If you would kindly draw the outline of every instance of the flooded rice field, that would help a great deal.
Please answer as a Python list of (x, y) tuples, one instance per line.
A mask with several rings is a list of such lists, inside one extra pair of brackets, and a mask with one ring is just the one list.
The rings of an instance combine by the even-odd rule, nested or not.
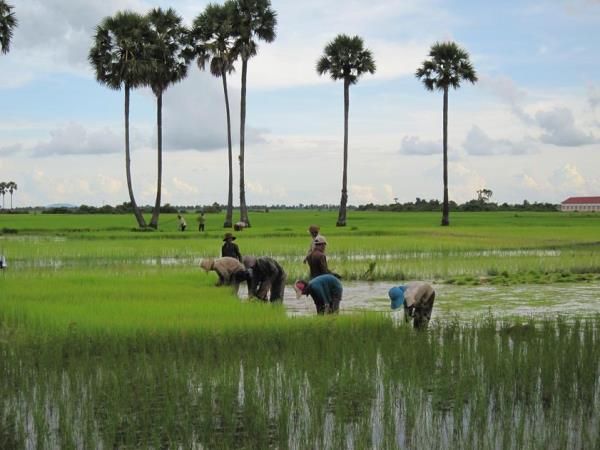
[[(435, 284), (436, 296), (432, 320), (444, 318), (446, 320), (455, 316), (459, 319), (470, 319), (491, 313), (496, 317), (523, 316), (553, 316), (558, 314), (581, 315), (592, 315), (600, 313), (600, 283), (562, 283), (558, 284), (535, 284), (511, 286), (486, 285), (478, 286), (461, 286), (446, 284)], [(394, 284), (390, 282), (345, 282), (343, 299), (340, 305), (340, 313), (347, 313), (364, 310), (390, 312), (390, 303), (387, 292)], [(315, 314), (315, 308), (311, 298), (304, 296), (297, 300), (293, 289), (289, 285), (285, 292), (284, 305), (291, 316)], [(246, 298), (246, 291), (240, 287), (240, 298)]]

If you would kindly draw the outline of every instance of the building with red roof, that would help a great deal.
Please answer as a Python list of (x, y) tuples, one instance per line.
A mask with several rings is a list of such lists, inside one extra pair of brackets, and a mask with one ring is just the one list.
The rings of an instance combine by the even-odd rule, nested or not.
[(600, 196), (593, 196), (591, 197), (570, 197), (565, 200), (561, 203), (561, 211), (570, 211), (587, 212), (600, 211)]

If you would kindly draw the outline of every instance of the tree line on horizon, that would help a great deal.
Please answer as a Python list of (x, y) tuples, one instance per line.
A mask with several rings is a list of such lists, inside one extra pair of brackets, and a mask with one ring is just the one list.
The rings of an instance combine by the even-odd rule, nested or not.
[[(510, 204), (506, 202), (502, 203), (489, 202), (478, 199), (473, 199), (463, 203), (449, 202), (449, 211), (454, 212), (547, 212), (560, 211), (559, 205), (547, 202), (530, 202), (524, 199), (522, 203)], [(43, 214), (132, 214), (131, 203), (126, 202), (115, 206), (110, 205), (96, 206), (87, 205), (73, 206), (22, 207), (11, 211), (13, 213), (24, 213), (39, 212)], [(441, 202), (436, 199), (425, 200), (417, 197), (414, 202), (379, 204), (370, 203), (358, 205), (348, 204), (347, 210), (373, 212), (440, 212)], [(249, 211), (255, 213), (268, 213), (272, 211), (286, 210), (334, 211), (340, 209), (338, 204), (300, 204), (291, 205), (279, 204), (265, 205), (248, 205)], [(227, 206), (214, 202), (213, 204), (203, 205), (174, 205), (166, 204), (161, 206), (161, 213), (174, 214), (188, 214), (195, 213), (216, 214), (220, 215)], [(153, 205), (140, 206), (143, 212), (152, 212)]]
[[(88, 58), (95, 72), (97, 81), (112, 89), (124, 91), (125, 163), (128, 192), (133, 213), (140, 228), (157, 228), (161, 209), (162, 173), (162, 97), (168, 87), (183, 80), (187, 76), (189, 64), (194, 60), (200, 70), (208, 70), (214, 76), (222, 79), (226, 113), (229, 173), (227, 210), (224, 227), (229, 229), (233, 224), (233, 160), (227, 76), (235, 71), (235, 63), (241, 59), (241, 77), (239, 162), (240, 220), (250, 226), (245, 191), (245, 140), (247, 69), (249, 60), (258, 53), (258, 41), (273, 42), (276, 36), (277, 14), (271, 7), (271, 0), (227, 0), (222, 4), (211, 3), (194, 19), (191, 28), (184, 27), (181, 17), (172, 9), (153, 8), (145, 15), (125, 10), (104, 18), (96, 28)], [(149, 86), (156, 97), (157, 159), (157, 177), (156, 196), (150, 223), (147, 224), (140, 208), (137, 204), (132, 187), (129, 129), (130, 90)], [(346, 226), (347, 197), (349, 89), (363, 74), (376, 72), (376, 66), (372, 52), (366, 48), (362, 37), (340, 34), (327, 44), (315, 67), (319, 75), (329, 75), (334, 81), (343, 80), (344, 98), (344, 124), (342, 190), (336, 226)], [(443, 177), (442, 226), (449, 226), (448, 169), (448, 94), (450, 88), (458, 89), (464, 80), (475, 84), (477, 76), (466, 51), (453, 42), (435, 42), (431, 48), (427, 59), (414, 73), (429, 91), (440, 90), (443, 94)], [(18, 24), (11, 6), (0, 0), (0, 42), (2, 53), (8, 52), (13, 30)]]

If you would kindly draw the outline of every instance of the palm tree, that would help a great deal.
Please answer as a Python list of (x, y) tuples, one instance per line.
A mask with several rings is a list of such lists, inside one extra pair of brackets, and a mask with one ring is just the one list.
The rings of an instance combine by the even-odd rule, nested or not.
[(228, 199), (226, 216), (223, 228), (231, 228), (233, 217), (233, 165), (230, 112), (227, 84), (227, 74), (231, 74), (235, 70), (233, 63), (237, 57), (234, 46), (233, 17), (235, 10), (235, 2), (230, 0), (223, 5), (209, 4), (203, 13), (194, 19), (192, 34), (194, 45), (194, 54), (197, 58), (197, 62), (199, 69), (204, 71), (210, 60), (209, 70), (213, 76), (222, 78), (226, 109), (228, 152), (228, 168), (229, 172), (228, 187)]
[(12, 198), (13, 192), (17, 190), (17, 184), (13, 181), (11, 181), (7, 183), (7, 187), (8, 191), (10, 194), (10, 208), (12, 211), (13, 207)]
[(189, 49), (186, 45), (189, 38), (189, 32), (182, 24), (182, 20), (172, 8), (168, 8), (166, 11), (160, 8), (154, 8), (148, 13), (147, 18), (150, 28), (150, 36), (148, 42), (149, 56), (151, 60), (151, 68), (147, 74), (146, 81), (151, 88), (157, 99), (157, 140), (158, 166), (156, 199), (152, 216), (149, 226), (153, 228), (158, 228), (158, 222), (160, 211), (162, 182), (162, 99), (164, 91), (172, 84), (179, 82), (187, 75)]
[(4, 54), (8, 53), (10, 47), (10, 43), (13, 33), (14, 28), (17, 26), (18, 22), (13, 11), (12, 13), (13, 6), (7, 4), (4, 0), (0, 0), (0, 52)]
[(476, 73), (470, 61), (468, 52), (461, 48), (455, 42), (436, 42), (431, 48), (429, 54), (430, 59), (424, 61), (422, 65), (416, 72), (416, 77), (422, 80), (427, 90), (443, 90), (443, 182), (444, 186), (442, 218), (441, 226), (449, 226), (448, 176), (448, 158), (447, 154), (448, 126), (448, 93), (449, 87), (456, 89), (460, 87), (461, 80), (465, 80), (475, 84), (477, 80)]
[(241, 56), (242, 62), (241, 87), (240, 118), (240, 152), (239, 156), (240, 168), (240, 220), (250, 227), (245, 195), (245, 174), (244, 169), (245, 147), (246, 94), (248, 60), (257, 54), (258, 44), (256, 40), (260, 40), (270, 43), (276, 38), (275, 28), (277, 24), (276, 12), (272, 10), (270, 0), (235, 0), (236, 9), (233, 22), (235, 31), (237, 35), (235, 50)]
[(316, 70), (321, 75), (329, 73), (333, 80), (344, 79), (344, 152), (342, 190), (339, 212), (336, 226), (346, 226), (347, 188), (348, 142), (349, 86), (357, 83), (359, 77), (367, 72), (372, 74), (377, 70), (371, 51), (364, 48), (364, 41), (358, 36), (352, 37), (342, 34), (326, 45), (323, 56), (317, 62)]
[(95, 71), (97, 81), (112, 89), (119, 90), (124, 86), (125, 96), (125, 150), (126, 176), (129, 196), (135, 217), (140, 228), (146, 228), (146, 222), (136, 202), (133, 191), (131, 175), (130, 141), (129, 134), (129, 116), (130, 90), (142, 86), (144, 82), (144, 75), (147, 68), (147, 62), (144, 57), (144, 42), (149, 31), (146, 21), (143, 16), (134, 12), (127, 11), (116, 13), (115, 17), (105, 17), (97, 27), (93, 45), (90, 50), (88, 58)]
[(7, 188), (7, 183), (5, 182), (0, 182), (0, 195), (2, 195), (2, 209), (4, 209), (4, 199)]

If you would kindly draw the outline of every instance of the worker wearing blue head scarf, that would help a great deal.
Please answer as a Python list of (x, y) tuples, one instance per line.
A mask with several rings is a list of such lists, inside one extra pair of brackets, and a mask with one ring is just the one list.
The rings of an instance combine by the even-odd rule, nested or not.
[(418, 281), (412, 282), (391, 288), (388, 293), (391, 300), (391, 308), (395, 310), (403, 306), (405, 318), (407, 322), (412, 318), (414, 328), (419, 329), (423, 329), (427, 327), (430, 319), (435, 297), (435, 292), (430, 284), (423, 282)]

